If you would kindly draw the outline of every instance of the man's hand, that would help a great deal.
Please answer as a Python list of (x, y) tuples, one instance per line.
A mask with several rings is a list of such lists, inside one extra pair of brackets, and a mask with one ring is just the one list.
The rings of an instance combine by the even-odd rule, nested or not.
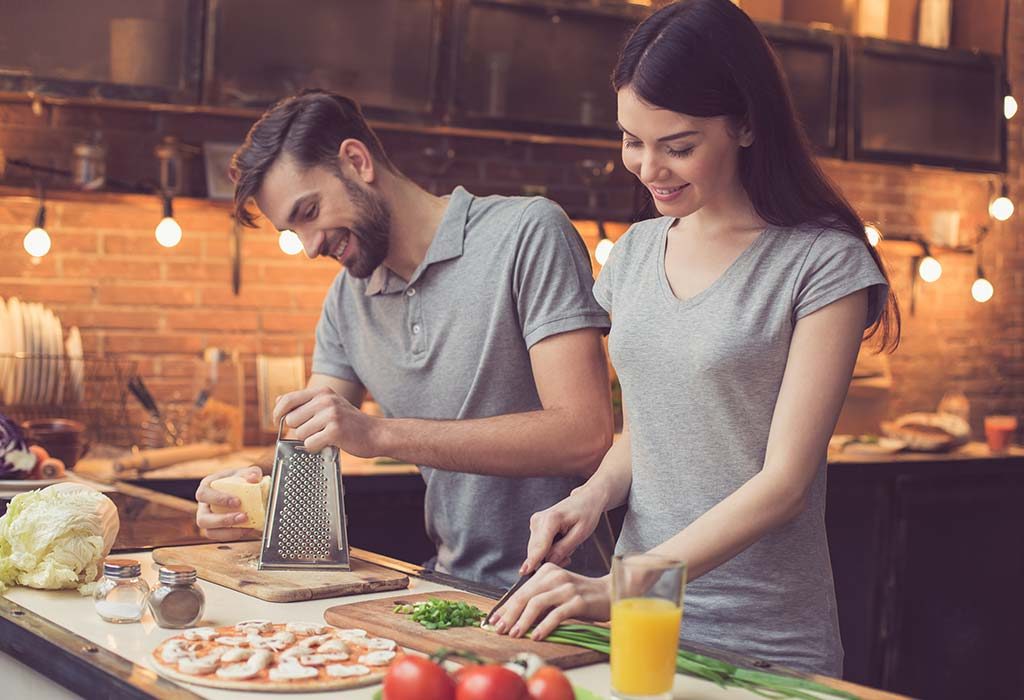
[(232, 540), (249, 539), (262, 533), (255, 530), (236, 526), (247, 521), (247, 515), (240, 511), (224, 513), (213, 513), (210, 506), (215, 505), (238, 509), (241, 504), (237, 498), (211, 487), (212, 482), (222, 478), (233, 476), (241, 476), (251, 483), (257, 483), (263, 478), (263, 472), (257, 465), (240, 469), (229, 469), (214, 473), (206, 477), (201, 481), (196, 493), (198, 505), (196, 523), (208, 538), (218, 540)]
[(327, 446), (334, 446), (358, 457), (380, 457), (379, 428), (381, 420), (363, 413), (330, 387), (311, 387), (280, 396), (275, 406), (274, 413), (275, 424), (285, 417), (285, 424), (292, 429), (291, 436), (302, 441), (309, 452), (316, 452)]

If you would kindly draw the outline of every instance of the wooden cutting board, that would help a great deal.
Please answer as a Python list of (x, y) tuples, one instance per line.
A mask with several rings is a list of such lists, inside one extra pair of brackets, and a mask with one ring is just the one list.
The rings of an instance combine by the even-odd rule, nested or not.
[(536, 653), (550, 664), (563, 668), (572, 668), (600, 662), (606, 659), (606, 655), (575, 647), (521, 638), (514, 639), (474, 626), (429, 631), (406, 615), (393, 612), (394, 605), (401, 603), (413, 603), (435, 598), (465, 602), (476, 606), (486, 613), (492, 608), (496, 601), (463, 591), (448, 590), (435, 593), (390, 597), (331, 607), (326, 610), (324, 616), (327, 623), (339, 627), (365, 629), (371, 634), (396, 640), (402, 646), (430, 654), (443, 648), (475, 653), (486, 661), (504, 663), (520, 652)]
[(319, 572), (298, 570), (294, 571), (268, 570), (261, 571), (257, 567), (261, 543), (257, 541), (160, 548), (153, 550), (153, 560), (160, 564), (183, 564), (195, 567), (200, 578), (270, 602), (292, 602), (407, 588), (410, 581), (406, 575), (359, 559), (351, 558), (352, 570)]

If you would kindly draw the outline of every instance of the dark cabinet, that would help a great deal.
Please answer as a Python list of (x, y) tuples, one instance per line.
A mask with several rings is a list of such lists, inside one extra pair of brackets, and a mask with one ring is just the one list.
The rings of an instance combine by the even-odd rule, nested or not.
[(880, 464), (876, 463), (832, 465), (829, 470), (827, 524), (846, 661), (845, 679), (929, 700), (984, 698), (988, 700), (1018, 700), (1024, 696), (1024, 666), (1020, 662), (1020, 636), (1024, 623), (1024, 499), (1024, 458)]

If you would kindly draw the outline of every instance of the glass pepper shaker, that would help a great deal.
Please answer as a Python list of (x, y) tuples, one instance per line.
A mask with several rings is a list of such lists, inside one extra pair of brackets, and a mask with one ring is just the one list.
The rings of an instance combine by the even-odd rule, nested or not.
[(94, 593), (95, 610), (107, 622), (121, 623), (136, 622), (141, 619), (150, 590), (145, 580), (141, 578), (141, 566), (137, 560), (116, 558), (104, 560), (103, 575)]
[(168, 565), (159, 567), (160, 584), (149, 597), (149, 607), (159, 627), (179, 629), (194, 626), (202, 617), (205, 605), (205, 595), (196, 582), (197, 574), (194, 567), (183, 565)]

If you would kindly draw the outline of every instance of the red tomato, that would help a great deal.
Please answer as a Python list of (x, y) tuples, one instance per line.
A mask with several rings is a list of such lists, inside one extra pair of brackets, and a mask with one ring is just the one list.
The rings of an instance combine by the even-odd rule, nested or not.
[(533, 674), (527, 682), (527, 686), (530, 700), (574, 700), (575, 695), (571, 684), (564, 674), (559, 668), (550, 665), (541, 667), (537, 672)]
[(426, 658), (410, 655), (406, 655), (390, 667), (383, 681), (382, 700), (453, 700), (455, 696), (455, 683), (443, 667)]
[(478, 665), (465, 667), (459, 671), (456, 689), (455, 700), (530, 700), (526, 685), (522, 678), (513, 671), (498, 665)]

